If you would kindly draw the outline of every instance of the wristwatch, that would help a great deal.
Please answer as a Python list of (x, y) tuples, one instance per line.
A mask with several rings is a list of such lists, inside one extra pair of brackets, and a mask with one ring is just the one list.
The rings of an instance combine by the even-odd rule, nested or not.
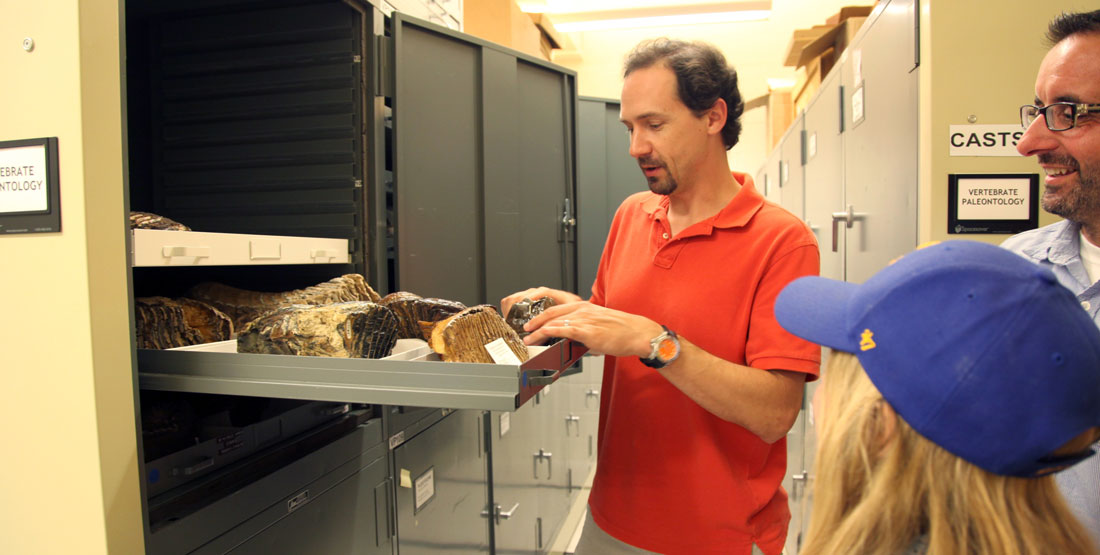
[(678, 358), (681, 348), (676, 333), (665, 326), (662, 327), (664, 331), (662, 333), (650, 340), (651, 347), (651, 351), (648, 357), (639, 359), (644, 364), (653, 368), (662, 368), (669, 364)]

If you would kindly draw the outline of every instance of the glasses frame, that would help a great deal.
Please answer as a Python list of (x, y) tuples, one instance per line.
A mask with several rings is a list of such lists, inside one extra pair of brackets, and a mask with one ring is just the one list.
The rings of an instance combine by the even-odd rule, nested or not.
[[(1029, 128), (1031, 124), (1040, 116), (1042, 116), (1048, 130), (1055, 132), (1070, 130), (1077, 126), (1079, 117), (1091, 113), (1100, 113), (1100, 104), (1079, 103), (1065, 102), (1056, 102), (1041, 107), (1028, 104), (1020, 106), (1020, 113), (1021, 123), (1025, 129)], [(1065, 106), (1072, 107), (1073, 120), (1068, 127), (1060, 128), (1053, 127), (1050, 119), (1046, 117), (1046, 111), (1050, 108), (1057, 106)], [(1027, 112), (1029, 108), (1037, 111), (1037, 115), (1029, 123)]]

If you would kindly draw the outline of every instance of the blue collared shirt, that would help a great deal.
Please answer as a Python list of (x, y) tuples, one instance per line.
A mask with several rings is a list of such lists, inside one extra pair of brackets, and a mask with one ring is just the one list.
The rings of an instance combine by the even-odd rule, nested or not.
[[(1020, 254), (1052, 271), (1062, 285), (1074, 292), (1082, 306), (1100, 327), (1100, 282), (1091, 282), (1080, 255), (1080, 225), (1064, 220), (1041, 228), (1024, 232), (1011, 237), (1002, 243), (1003, 247)], [(1095, 455), (1055, 475), (1056, 480), (1066, 500), (1083, 525), (1090, 531), (1099, 550), (1100, 548), (1100, 455)]]

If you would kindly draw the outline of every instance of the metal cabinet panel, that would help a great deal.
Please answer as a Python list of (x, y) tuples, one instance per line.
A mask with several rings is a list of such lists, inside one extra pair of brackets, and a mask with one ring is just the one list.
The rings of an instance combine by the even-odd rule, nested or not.
[(388, 506), (389, 473), (384, 456), (379, 456), (358, 472), (325, 491), (283, 519), (227, 552), (236, 555), (268, 555), (274, 553), (348, 553), (382, 555), (392, 553), (392, 542), (388, 532), (389, 523)]
[(537, 553), (540, 548), (539, 537), (539, 505), (536, 473), (542, 461), (540, 456), (541, 430), (545, 414), (536, 403), (528, 403), (514, 412), (492, 412), (491, 417), (493, 517), (494, 531), (494, 552), (499, 554), (518, 553)]
[(395, 13), (392, 21), (394, 94), (392, 98), (396, 252), (396, 289), (461, 301), (467, 304), (495, 303), (503, 296), (536, 283), (570, 291), (576, 288), (575, 215), (574, 181), (576, 81), (574, 72), (481, 40)]
[(538, 397), (539, 410), (544, 411), (544, 425), (540, 445), (541, 457), (537, 466), (536, 481), (539, 505), (539, 545), (541, 550), (547, 548), (563, 521), (569, 508), (573, 492), (571, 482), (573, 471), (570, 467), (570, 450), (573, 445), (568, 434), (571, 429), (576, 428), (567, 419), (569, 406), (570, 380), (576, 378), (576, 374), (556, 384), (549, 391), (545, 387)]
[(853, 225), (846, 236), (847, 254), (846, 280), (861, 283), (895, 258), (913, 249), (917, 240), (918, 82), (915, 61), (916, 6), (914, 0), (891, 0), (888, 5), (878, 11), (878, 16), (850, 48), (841, 69), (845, 99), (845, 205), (840, 210), (851, 210)]
[(483, 445), (485, 411), (459, 409), (393, 450), (396, 488), (397, 537), (398, 551), (401, 555), (425, 554), (490, 552), (490, 521), (481, 515), (489, 506), (488, 483), (488, 464)]
[(787, 471), (782, 482), (782, 486), (787, 493), (791, 516), (785, 546), (785, 550), (789, 553), (797, 553), (801, 543), (801, 531), (804, 521), (804, 511), (801, 502), (806, 480), (804, 454), (806, 410), (800, 410), (795, 422), (786, 435), (787, 447)]
[(832, 71), (822, 84), (816, 96), (807, 107), (803, 117), (806, 140), (806, 161), (804, 169), (805, 189), (805, 220), (817, 237), (820, 253), (820, 275), (833, 279), (844, 280), (845, 245), (843, 226), (838, 223), (835, 248), (831, 214), (844, 209), (844, 147), (842, 131), (841, 93), (839, 71)]
[(482, 285), (484, 281), (480, 243), (482, 215), (480, 192), (479, 144), (475, 139), (480, 126), (480, 46), (413, 24), (394, 13), (396, 50), (394, 63), (395, 89), (393, 101), (396, 253), (397, 257), (397, 288), (426, 296), (446, 298), (474, 305), (483, 300)]
[(780, 204), (800, 218), (804, 218), (805, 200), (804, 196), (805, 192), (803, 174), (803, 149), (802, 141), (803, 119), (801, 113), (788, 129), (779, 144), (778, 172), (780, 192)]
[(646, 190), (646, 183), (634, 159), (629, 153), (629, 139), (619, 118), (619, 101), (587, 97), (580, 97), (578, 101), (577, 124), (577, 165), (578, 271), (578, 293), (586, 299), (590, 294), (613, 217), (618, 207), (630, 194)]

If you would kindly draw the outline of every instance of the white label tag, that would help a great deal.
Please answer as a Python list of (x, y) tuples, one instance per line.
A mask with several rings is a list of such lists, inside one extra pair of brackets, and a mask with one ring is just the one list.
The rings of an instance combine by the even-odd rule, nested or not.
[(503, 338), (499, 338), (485, 345), (485, 349), (496, 364), (520, 365), (523, 364), (507, 344)]
[(414, 492), (415, 502), (415, 511), (419, 511), (434, 495), (434, 468), (430, 468), (416, 479)]
[(864, 117), (864, 90), (862, 84), (859, 88), (855, 89), (851, 98), (851, 108), (852, 106), (851, 114), (852, 116), (851, 121), (854, 123), (860, 122)]
[(510, 413), (506, 412), (500, 415), (500, 436), (502, 437), (507, 434), (510, 429)]

